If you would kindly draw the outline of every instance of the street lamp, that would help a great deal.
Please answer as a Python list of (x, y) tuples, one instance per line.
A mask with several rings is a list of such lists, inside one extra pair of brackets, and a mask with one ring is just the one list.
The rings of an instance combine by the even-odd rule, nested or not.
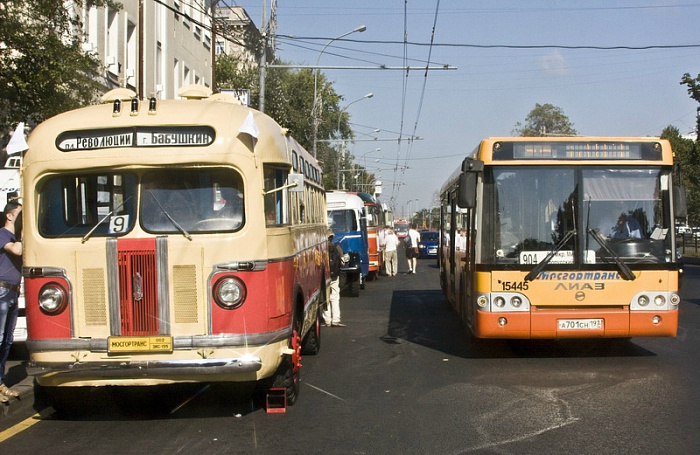
[(313, 124), (314, 127), (313, 132), (313, 154), (315, 158), (317, 155), (317, 144), (318, 122), (318, 117), (317, 108), (318, 104), (317, 83), (319, 69), (318, 68), (321, 56), (328, 46), (334, 41), (356, 32), (363, 32), (367, 29), (365, 25), (362, 25), (350, 31), (336, 37), (328, 41), (321, 50), (318, 55), (314, 71), (314, 94), (312, 110)]
[(338, 121), (337, 129), (340, 135), (340, 126), (342, 115), (342, 113), (346, 111), (350, 105), (351, 105), (358, 102), (363, 100), (364, 99), (372, 98), (374, 94), (370, 92), (370, 93), (365, 94), (364, 96), (349, 103), (339, 110)]
[[(344, 106), (338, 113), (338, 124), (337, 128), (340, 136), (340, 126), (342, 115), (342, 113), (346, 111), (349, 106), (357, 102), (373, 97), (373, 93), (370, 92), (365, 95), (364, 96), (353, 101)], [(316, 130), (314, 133), (314, 156), (316, 156), (316, 140), (315, 142), (316, 134)], [(344, 152), (338, 161), (338, 166), (341, 166), (344, 156)], [(341, 152), (344, 150), (345, 146), (344, 140), (341, 144)], [(339, 186), (340, 181), (340, 177), (338, 173), (337, 178), (337, 186)], [(317, 129), (317, 123), (314, 119), (314, 128)]]
[(407, 201), (405, 206), (407, 209), (407, 217), (410, 224), (412, 222), (411, 217), (412, 213), (411, 212), (411, 208), (410, 204), (413, 202), (415, 202), (419, 200), (417, 199), (412, 199)]

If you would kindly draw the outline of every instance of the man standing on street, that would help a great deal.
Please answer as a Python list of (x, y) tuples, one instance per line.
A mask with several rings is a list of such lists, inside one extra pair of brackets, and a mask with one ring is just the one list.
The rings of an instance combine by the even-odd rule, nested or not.
[(396, 276), (398, 269), (398, 263), (397, 250), (399, 242), (399, 239), (391, 228), (388, 228), (385, 237), (385, 254), (386, 272), (388, 276)]
[(333, 242), (334, 232), (329, 228), (327, 233), (328, 237), (329, 264), (331, 280), (330, 293), (330, 301), (323, 311), (323, 318), (326, 326), (341, 327), (345, 327), (340, 318), (340, 307), (339, 303), (340, 297), (340, 286), (339, 284), (340, 268), (343, 261), (343, 252), (340, 246)]
[(8, 402), (8, 397), (18, 397), (19, 393), (5, 386), (5, 367), (13, 340), (13, 336), (18, 314), (18, 299), (21, 276), (21, 267), (23, 247), (21, 242), (15, 238), (16, 222), (20, 217), (22, 206), (17, 200), (8, 202), (3, 212), (4, 224), (0, 231), (0, 403)]

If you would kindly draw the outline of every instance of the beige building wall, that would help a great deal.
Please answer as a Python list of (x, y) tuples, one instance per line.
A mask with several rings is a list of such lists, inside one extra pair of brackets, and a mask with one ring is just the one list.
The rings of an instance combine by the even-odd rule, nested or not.
[[(82, 33), (84, 41), (84, 49), (97, 55), (104, 65), (102, 81), (106, 89), (121, 87), (130, 88), (144, 97), (154, 96), (160, 99), (173, 99), (181, 87), (190, 84), (200, 84), (211, 87), (213, 45), (211, 35), (211, 0), (164, 0), (160, 3), (150, 0), (120, 0), (123, 6), (121, 10), (106, 8), (84, 8), (76, 13), (82, 18), (83, 29), (75, 32)], [(140, 14), (143, 18), (143, 26), (139, 26)], [(143, 38), (139, 39), (139, 31), (143, 29)]]

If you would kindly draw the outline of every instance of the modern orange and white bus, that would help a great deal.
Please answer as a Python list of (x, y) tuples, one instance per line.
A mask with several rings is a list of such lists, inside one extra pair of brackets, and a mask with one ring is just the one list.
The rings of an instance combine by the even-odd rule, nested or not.
[(486, 139), (468, 156), (441, 189), (441, 231), (439, 264), (442, 288), (451, 304), (474, 335), (480, 338), (576, 338), (595, 337), (626, 338), (640, 336), (675, 336), (678, 322), (679, 272), (674, 234), (674, 197), (679, 193), (674, 186), (672, 153), (669, 142), (655, 138), (519, 137)]
[(181, 100), (140, 100), (123, 88), (104, 95), (104, 104), (67, 112), (43, 122), (32, 132), (23, 164), (24, 224), (25, 257), (23, 271), (28, 321), (28, 347), (39, 387), (58, 396), (70, 386), (141, 385), (212, 381), (255, 382), (272, 389), (291, 405), (297, 398), (301, 352), (316, 353), (320, 346), (319, 310), (328, 297), (327, 221), (321, 171), (317, 161), (268, 116), (239, 104), (226, 95), (212, 95), (202, 86), (184, 87)]

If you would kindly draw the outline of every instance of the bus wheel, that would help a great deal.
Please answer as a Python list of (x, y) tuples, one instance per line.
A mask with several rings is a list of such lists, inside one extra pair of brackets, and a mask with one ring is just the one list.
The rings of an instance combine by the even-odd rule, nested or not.
[(301, 353), (307, 355), (316, 355), (320, 351), (321, 341), (321, 333), (320, 312), (320, 308), (316, 316), (315, 322), (306, 335), (302, 344)]
[(360, 282), (361, 278), (361, 274), (357, 273), (359, 274), (354, 274), (348, 277), (349, 281), (348, 286), (350, 295), (353, 297), (358, 297), (360, 294), (360, 289), (361, 287)]
[(276, 373), (272, 384), (272, 388), (284, 388), (285, 390), (287, 405), (294, 405), (299, 395), (299, 383), (301, 363), (301, 346), (299, 333), (295, 323), (292, 337), (290, 341), (290, 346), (294, 352), (293, 354), (284, 356)]

